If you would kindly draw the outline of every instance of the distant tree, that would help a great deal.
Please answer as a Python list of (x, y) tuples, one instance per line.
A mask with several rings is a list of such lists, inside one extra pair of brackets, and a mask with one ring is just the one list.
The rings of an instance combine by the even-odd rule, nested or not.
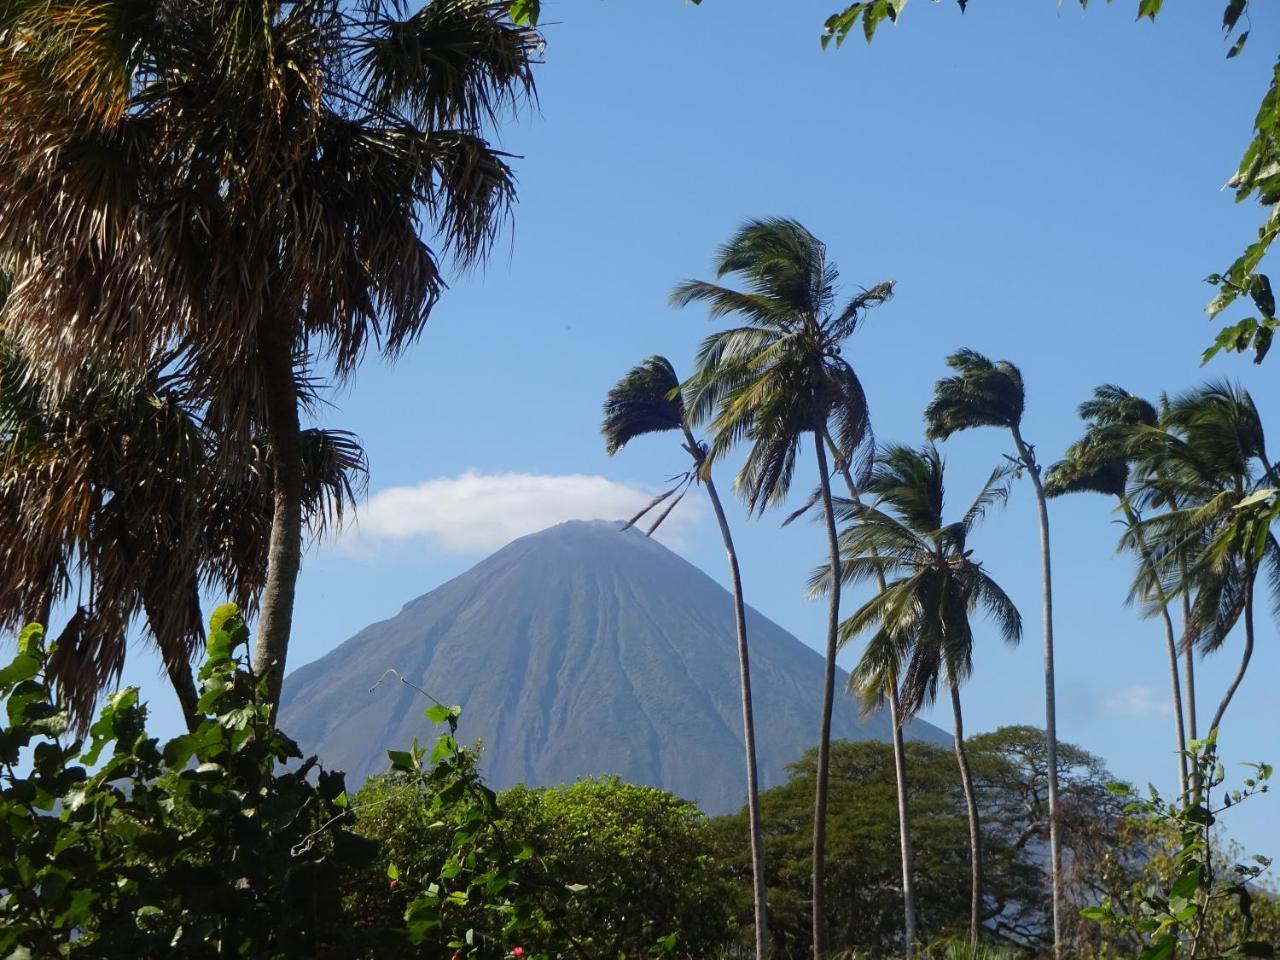
[(634, 523), (650, 512), (662, 508), (646, 532), (652, 534), (688, 490), (689, 485), (697, 482), (705, 488), (720, 530), (729, 565), (737, 638), (747, 776), (747, 807), (752, 850), (753, 916), (757, 960), (765, 960), (768, 942), (765, 876), (759, 802), (755, 732), (745, 611), (739, 563), (727, 519), (713, 479), (705, 445), (694, 437), (686, 413), (681, 383), (668, 359), (654, 355), (632, 369), (609, 391), (604, 405), (602, 430), (609, 455), (613, 455), (635, 437), (649, 433), (679, 431), (683, 438), (683, 447), (693, 462), (693, 468), (685, 473), (676, 486), (656, 498), (630, 522)]
[[(944, 464), (936, 448), (931, 443), (918, 451), (901, 445), (890, 446), (878, 455), (866, 487), (872, 503), (847, 507), (849, 524), (841, 532), (841, 564), (834, 573), (849, 583), (864, 582), (882, 569), (889, 584), (840, 625), (842, 644), (867, 632), (874, 635), (868, 654), (853, 673), (862, 682), (883, 667), (875, 651), (885, 644), (895, 651), (891, 658), (907, 664), (902, 673), (903, 714), (909, 717), (936, 698), (938, 683), (944, 679), (950, 693), (955, 731), (955, 750), (968, 810), (971, 856), (970, 941), (976, 944), (984, 914), (980, 811), (964, 741), (960, 688), (972, 672), (974, 639), (970, 617), (979, 607), (992, 618), (1005, 642), (1016, 645), (1021, 639), (1021, 617), (1007, 595), (973, 557), (966, 539), (987, 510), (1005, 500), (1005, 469), (996, 469), (958, 522), (944, 522)], [(823, 569), (814, 575), (815, 589), (829, 589), (833, 571)]]
[[(256, 442), (224, 463), (217, 439), (202, 423), (203, 405), (158, 363), (141, 378), (85, 367), (60, 402), (52, 402), (29, 364), (0, 339), (0, 557), (0, 629), (16, 630), (33, 616), (47, 628), (54, 609), (71, 603), (69, 620), (57, 635), (49, 671), (77, 726), (87, 727), (102, 691), (117, 681), (123, 668), (130, 624), (145, 620), (189, 726), (200, 723), (190, 662), (203, 643), (202, 589), (232, 597), (243, 610), (254, 611), (265, 582), (267, 548), (273, 513), (271, 459), (264, 445)], [(357, 440), (346, 432), (309, 429), (301, 432), (304, 520), (312, 536), (319, 536), (353, 506), (366, 474), (364, 455)]]
[(0, 317), (5, 332), (41, 370), (46, 390), (63, 397), (86, 363), (139, 372), (158, 355), (178, 347), (173, 366), (210, 402), (205, 418), (225, 457), (262, 438), (271, 461), (273, 505), (267, 573), (260, 604), (255, 670), (271, 679), (271, 703), (277, 702), (286, 662), (303, 537), (304, 457), (300, 411), (310, 392), (294, 370), (325, 362), (339, 379), (351, 378), (370, 343), (392, 358), (416, 340), (443, 288), (443, 257), (464, 266), (483, 258), (515, 195), (508, 159), (485, 139), (501, 114), (530, 97), (539, 35), (512, 23), (505, 0), (346, 0), (152, 3), (13, 0), (0, 17), (0, 94), (7, 121), (0, 130), (0, 248), (15, 270), (14, 292)]
[[(594, 778), (559, 787), (536, 789), (519, 786), (496, 796), (497, 827), (510, 844), (532, 849), (532, 876), (523, 877), (525, 895), (536, 891), (552, 927), (522, 932), (519, 944), (532, 955), (544, 950), (543, 936), (555, 934), (577, 944), (576, 957), (645, 957), (661, 941), (674, 957), (706, 957), (723, 948), (730, 938), (727, 884), (715, 866), (705, 820), (695, 806), (655, 788), (624, 783), (614, 778)], [(433, 876), (447, 856), (448, 836), (438, 827), (430, 793), (393, 775), (371, 779), (352, 799), (356, 832), (381, 844), (378, 861), (367, 870), (348, 872), (343, 882), (348, 906), (358, 927), (393, 927), (413, 898), (412, 886), (393, 883), (388, 891), (387, 868), (394, 864), (399, 877)], [(487, 937), (502, 939), (501, 920), (477, 902), (465, 921)]]
[(1025, 404), (1025, 388), (1020, 370), (1008, 361), (993, 362), (972, 349), (961, 349), (946, 360), (956, 374), (937, 381), (932, 400), (925, 411), (926, 433), (930, 440), (945, 440), (956, 432), (977, 427), (997, 427), (1009, 430), (1016, 450), (1015, 465), (1031, 479), (1038, 513), (1043, 600), (1043, 618), (1046, 736), (1048, 741), (1050, 828), (1050, 872), (1054, 882), (1054, 918), (1055, 944), (1060, 943), (1062, 926), (1061, 891), (1061, 858), (1057, 822), (1056, 706), (1051, 559), (1047, 501), (1034, 446), (1025, 441), (1020, 430)]
[(1130, 441), (1133, 427), (1155, 427), (1160, 419), (1156, 406), (1116, 385), (1109, 384), (1096, 387), (1092, 398), (1079, 406), (1079, 414), (1086, 423), (1085, 435), (1068, 447), (1062, 460), (1049, 467), (1044, 478), (1045, 493), (1050, 498), (1077, 492), (1094, 492), (1116, 497), (1139, 562), (1136, 590), (1138, 597), (1148, 608), (1157, 611), (1163, 623), (1170, 671), (1171, 695), (1180, 791), (1185, 797), (1188, 786), (1188, 773), (1185, 753), (1187, 746), (1178, 646), (1169, 606), (1172, 599), (1156, 568), (1154, 554), (1140, 528), (1140, 515), (1129, 498), (1128, 479), (1135, 450)]
[[(882, 743), (837, 741), (832, 744), (828, 916), (832, 950), (875, 956), (901, 956), (902, 935), (898, 853), (893, 842), (897, 817), (895, 773), (891, 745)], [(920, 928), (932, 940), (964, 932), (969, 922), (967, 805), (954, 756), (951, 750), (918, 741), (907, 741), (906, 748)], [(773, 947), (776, 956), (800, 960), (809, 953), (808, 879), (812, 822), (807, 815), (818, 755), (814, 747), (792, 766), (789, 782), (762, 794), (768, 858)], [(1048, 904), (1034, 850), (1012, 844), (1008, 831), (994, 823), (985, 827), (986, 887), (997, 935), (1033, 947), (1043, 941), (1039, 936), (1018, 940), (1017, 932), (1042, 926)], [(744, 811), (711, 821), (718, 863), (734, 880), (732, 910), (744, 918), (750, 914), (749, 888), (745, 880), (749, 851), (743, 839)], [(1006, 793), (985, 789), (992, 770), (1001, 770), (1000, 791), (1017, 780), (1001, 758), (969, 748), (982, 802), (1014, 809), (1022, 784)]]
[[(753, 513), (782, 502), (788, 494), (798, 453), (806, 434), (813, 439), (831, 565), (838, 569), (839, 553), (825, 442), (828, 435), (855, 462), (872, 448), (872, 439), (866, 395), (852, 366), (840, 354), (841, 345), (858, 326), (868, 310), (891, 297), (892, 283), (881, 283), (837, 306), (834, 292), (839, 272), (827, 260), (825, 246), (794, 219), (749, 220), (716, 255), (716, 278), (737, 274), (747, 288), (743, 291), (696, 279), (681, 283), (671, 295), (674, 304), (706, 303), (711, 318), (738, 316), (744, 323), (708, 336), (700, 347), (697, 370), (686, 390), (687, 417), (695, 424), (710, 420), (712, 434), (707, 459), (712, 464), (740, 441), (751, 445), (735, 485)], [(825, 670), (819, 744), (820, 760), (815, 786), (813, 849), (813, 945), (815, 960), (822, 960), (826, 952), (824, 888), (825, 825), (828, 807), (826, 758), (834, 699), (839, 603), (838, 581), (829, 596)]]

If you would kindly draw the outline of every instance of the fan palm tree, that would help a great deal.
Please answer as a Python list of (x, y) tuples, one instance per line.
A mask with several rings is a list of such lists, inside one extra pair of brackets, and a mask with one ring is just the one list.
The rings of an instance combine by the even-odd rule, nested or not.
[(276, 700), (285, 667), (304, 524), (303, 443), (297, 365), (328, 362), (339, 380), (351, 377), (370, 343), (392, 358), (416, 340), (441, 292), (444, 258), (464, 267), (484, 256), (511, 206), (515, 181), (505, 158), (485, 137), (501, 115), (530, 96), (539, 35), (513, 23), (505, 0), (311, 0), (49, 3), (44, 0), (11, 0), (0, 19), (0, 93), (7, 121), (0, 127), (0, 248), (12, 259), (16, 281), (0, 324), (42, 368), (42, 383), (56, 396), (64, 396), (84, 362), (139, 372), (165, 349), (179, 348), (175, 364), (210, 402), (206, 415), (226, 462), (265, 436), (274, 487), (267, 578), (262, 594), (254, 662)]
[[(201, 590), (218, 591), (251, 612), (264, 583), (273, 505), (269, 457), (260, 443), (240, 457), (238, 472), (218, 468), (219, 449), (200, 421), (199, 410), (169, 376), (154, 371), (145, 382), (85, 370), (60, 404), (52, 406), (22, 358), (0, 340), (0, 557), (0, 629), (15, 629), (34, 616), (47, 626), (54, 607), (71, 603), (71, 616), (59, 635), (51, 669), (77, 725), (88, 724), (101, 691), (117, 680), (124, 665), (129, 625), (144, 620), (189, 725), (199, 720), (190, 662), (202, 641)], [(353, 437), (342, 432), (309, 430), (302, 432), (305, 516), (317, 535), (332, 521), (340, 522), (365, 473), (363, 453)]]
[(706, 446), (695, 438), (685, 413), (681, 382), (669, 360), (654, 355), (632, 369), (609, 391), (604, 406), (602, 431), (611, 457), (637, 436), (652, 433), (678, 431), (684, 440), (682, 446), (692, 460), (692, 469), (679, 477), (675, 486), (653, 500), (643, 511), (631, 520), (631, 524), (666, 503), (647, 531), (651, 535), (673, 509), (693, 482), (703, 485), (715, 514), (727, 556), (734, 604), (747, 775), (747, 802), (751, 842), (756, 958), (762, 960), (767, 954), (766, 882), (760, 814), (756, 748), (745, 610), (739, 563), (727, 519), (706, 459)]
[[(893, 444), (878, 455), (865, 491), (874, 499), (867, 505), (847, 501), (840, 510), (847, 523), (841, 534), (840, 578), (848, 585), (886, 577), (887, 585), (840, 625), (841, 646), (868, 632), (872, 638), (850, 678), (851, 684), (875, 697), (900, 674), (903, 720), (935, 700), (939, 683), (945, 679), (952, 703), (955, 749), (968, 811), (971, 851), (971, 896), (970, 939), (976, 944), (983, 919), (981, 834), (976, 792), (965, 749), (960, 688), (972, 673), (974, 637), (970, 616), (980, 608), (993, 619), (1004, 641), (1014, 646), (1021, 640), (1021, 617), (1013, 603), (972, 554), (966, 540), (987, 511), (1007, 498), (1007, 468), (994, 471), (958, 522), (944, 523), (944, 463), (936, 447), (929, 443), (920, 450)], [(833, 583), (830, 569), (818, 570), (810, 586), (824, 592)]]
[(1016, 466), (1030, 478), (1035, 495), (1039, 524), (1042, 582), (1047, 764), (1049, 804), (1050, 868), (1052, 882), (1054, 955), (1060, 956), (1063, 926), (1062, 879), (1058, 792), (1058, 779), (1051, 558), (1047, 501), (1034, 447), (1022, 437), (1021, 422), (1025, 404), (1025, 391), (1021, 371), (1009, 361), (994, 362), (974, 350), (960, 349), (946, 360), (955, 374), (938, 381), (925, 413), (927, 438), (942, 441), (960, 430), (988, 426), (1009, 429), (1016, 449)]
[[(740, 441), (751, 445), (734, 485), (754, 514), (786, 499), (803, 438), (812, 436), (831, 564), (838, 569), (839, 553), (825, 439), (830, 435), (854, 463), (866, 458), (872, 446), (868, 406), (863, 388), (851, 365), (841, 355), (841, 345), (858, 326), (868, 310), (891, 297), (892, 282), (881, 283), (837, 305), (835, 291), (839, 271), (827, 261), (825, 246), (797, 221), (778, 218), (748, 221), (717, 254), (716, 278), (737, 275), (745, 287), (740, 290), (697, 279), (681, 283), (672, 294), (673, 304), (705, 303), (712, 318), (738, 316), (742, 324), (710, 335), (703, 343), (685, 396), (689, 421), (698, 424), (710, 419), (711, 437), (706, 463), (712, 464)], [(836, 651), (839, 620), (839, 578), (829, 594), (824, 683), (815, 796), (813, 848), (813, 948), (816, 959), (826, 953), (825, 888), (825, 839)]]
[(1266, 451), (1265, 435), (1260, 415), (1249, 393), (1229, 383), (1215, 382), (1187, 392), (1167, 402), (1159, 427), (1143, 431), (1134, 442), (1143, 455), (1134, 468), (1140, 493), (1150, 501), (1165, 504), (1170, 509), (1141, 523), (1138, 530), (1164, 557), (1164, 577), (1191, 602), (1191, 635), (1183, 640), (1207, 655), (1222, 648), (1235, 624), (1243, 622), (1244, 641), (1240, 662), (1207, 727), (1207, 736), (1215, 736), (1229, 707), (1247, 672), (1255, 645), (1256, 580), (1265, 568), (1273, 591), (1273, 605), (1280, 599), (1280, 545), (1270, 530), (1270, 518), (1249, 508), (1249, 499), (1262, 488), (1280, 487)]
[(1128, 496), (1128, 481), (1133, 450), (1130, 440), (1133, 427), (1156, 428), (1160, 415), (1152, 404), (1112, 383), (1095, 388), (1092, 398), (1079, 406), (1079, 414), (1087, 424), (1084, 436), (1069, 446), (1063, 459), (1049, 467), (1044, 478), (1045, 493), (1050, 498), (1076, 492), (1093, 492), (1116, 497), (1139, 558), (1137, 593), (1150, 609), (1157, 611), (1163, 622), (1170, 673), (1171, 699), (1175, 733), (1180, 795), (1188, 796), (1187, 741), (1179, 666), (1178, 641), (1169, 607), (1171, 598), (1156, 571), (1154, 555), (1141, 530), (1139, 514)]

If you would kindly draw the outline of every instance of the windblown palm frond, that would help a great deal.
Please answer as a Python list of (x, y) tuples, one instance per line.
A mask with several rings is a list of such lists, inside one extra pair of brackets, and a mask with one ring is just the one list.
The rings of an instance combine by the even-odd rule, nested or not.
[(993, 362), (978, 352), (963, 348), (947, 358), (947, 364), (957, 374), (939, 380), (935, 386), (934, 395), (925, 412), (927, 438), (942, 441), (958, 431), (983, 426), (1015, 428), (1020, 424), (1024, 408), (1025, 392), (1021, 373), (1016, 366), (1006, 361)]
[(611, 456), (636, 437), (648, 433), (682, 430), (685, 424), (684, 408), (679, 380), (670, 362), (664, 357), (654, 355), (633, 368), (608, 392), (604, 406), (602, 432), (605, 438), (607, 451)]
[(693, 424), (710, 423), (709, 459), (715, 461), (740, 442), (750, 442), (749, 454), (734, 484), (754, 512), (781, 502), (788, 494), (801, 439), (807, 433), (823, 438), (829, 432), (843, 464), (862, 477), (873, 446), (867, 398), (853, 367), (840, 356), (841, 343), (858, 325), (868, 310), (890, 298), (893, 284), (886, 282), (861, 292), (836, 313), (833, 308), (838, 272), (827, 260), (825, 246), (796, 221), (776, 218), (747, 222), (719, 252), (715, 265), (718, 278), (733, 274), (742, 280), (744, 291), (696, 279), (681, 283), (671, 295), (674, 305), (705, 304), (711, 317), (740, 316), (747, 324), (716, 333), (705, 339), (697, 356), (697, 370), (685, 385), (688, 417)]

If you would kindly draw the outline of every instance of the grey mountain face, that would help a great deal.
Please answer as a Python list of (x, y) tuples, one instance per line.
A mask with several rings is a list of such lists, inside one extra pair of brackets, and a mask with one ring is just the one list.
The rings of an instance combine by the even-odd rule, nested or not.
[[(698, 802), (709, 814), (737, 810), (745, 800), (740, 692), (731, 595), (710, 577), (638, 531), (620, 532), (618, 523), (573, 521), (518, 539), (462, 575), (406, 605), (395, 618), (372, 624), (322, 658), (287, 676), (282, 699), (282, 728), (331, 768), (346, 771), (350, 788), (387, 766), (385, 750), (433, 740), (422, 695), (390, 678), (371, 693), (368, 688), (390, 667), (443, 702), (462, 704), (460, 738), (483, 741), (483, 771), (492, 787), (558, 784), (592, 774), (616, 774), (626, 780), (657, 786)], [(786, 781), (786, 766), (818, 740), (822, 657), (756, 611), (747, 611), (761, 784), (764, 789)], [(889, 740), (889, 721), (883, 714), (859, 721), (855, 702), (842, 695), (833, 720), (834, 738)], [(948, 744), (949, 736), (922, 721), (910, 726), (907, 736)]]

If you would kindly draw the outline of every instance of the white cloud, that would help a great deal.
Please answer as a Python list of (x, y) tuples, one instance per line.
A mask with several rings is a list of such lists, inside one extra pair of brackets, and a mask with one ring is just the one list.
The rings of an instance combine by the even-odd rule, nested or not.
[[(411, 486), (390, 487), (374, 493), (339, 541), (348, 552), (364, 553), (383, 542), (427, 541), (441, 550), (457, 553), (488, 553), (516, 538), (570, 519), (627, 519), (648, 502), (654, 492), (594, 475), (544, 475), (524, 473), (487, 474), (469, 471), (457, 476), (433, 479)], [(656, 536), (674, 545), (702, 512), (697, 490), (693, 490), (665, 521)]]
[(1133, 685), (1119, 690), (1103, 693), (1100, 700), (1100, 708), (1103, 713), (1115, 716), (1138, 717), (1150, 717), (1163, 715), (1171, 713), (1171, 706), (1148, 685)]

